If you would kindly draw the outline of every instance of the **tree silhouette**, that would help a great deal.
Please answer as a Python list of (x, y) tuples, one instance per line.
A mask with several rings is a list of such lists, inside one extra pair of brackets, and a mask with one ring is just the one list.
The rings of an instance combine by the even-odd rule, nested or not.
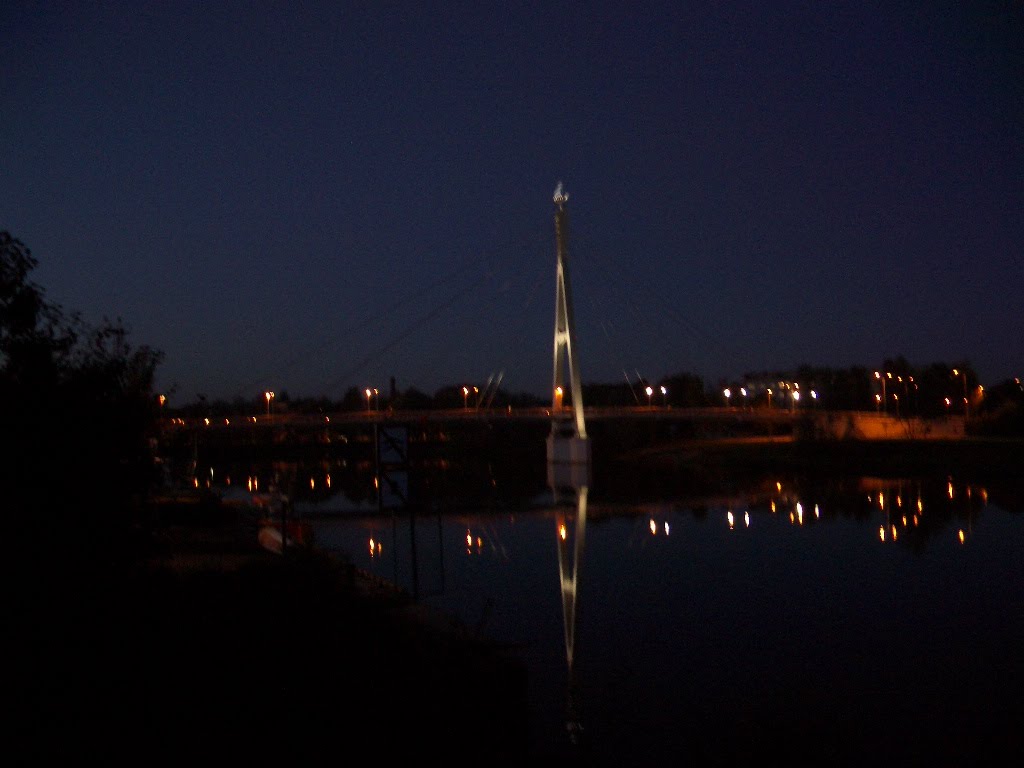
[(122, 321), (105, 319), (96, 328), (46, 300), (43, 289), (29, 279), (37, 262), (27, 247), (8, 232), (0, 230), (0, 437), (5, 447), (4, 487), (13, 503), (14, 524), (33, 544), (64, 556), (74, 552), (106, 553), (105, 561), (122, 546), (133, 525), (138, 524), (143, 501), (156, 475), (150, 442), (156, 437), (158, 407), (152, 392), (155, 370), (163, 355), (146, 346), (132, 347)]

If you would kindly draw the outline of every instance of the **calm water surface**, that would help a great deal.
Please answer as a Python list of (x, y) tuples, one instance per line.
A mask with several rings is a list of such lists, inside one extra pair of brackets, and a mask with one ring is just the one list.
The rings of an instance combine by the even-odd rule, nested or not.
[(587, 764), (629, 765), (665, 758), (678, 762), (736, 764), (783, 758), (854, 764), (960, 764), (1021, 746), (1024, 687), (1024, 524), (1019, 497), (945, 476), (901, 480), (860, 478), (831, 481), (774, 480), (716, 495), (645, 499), (641, 488), (632, 501), (602, 499), (600, 484), (540, 496), (516, 507), (440, 508), (414, 516), (402, 510), (380, 516), (333, 498), (330, 514), (316, 515), (316, 505), (296, 506), (314, 522), (316, 544), (406, 589), (419, 600), (517, 653), (527, 663), (536, 753)]

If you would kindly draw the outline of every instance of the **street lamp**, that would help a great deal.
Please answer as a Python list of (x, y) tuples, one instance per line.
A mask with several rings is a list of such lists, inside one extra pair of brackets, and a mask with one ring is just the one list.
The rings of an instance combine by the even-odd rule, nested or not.
[(464, 397), (464, 409), (468, 409), (468, 394), (469, 392), (468, 387), (464, 386), (462, 389)]
[(364, 391), (367, 401), (367, 412), (369, 413), (371, 410), (371, 405), (372, 391), (370, 388), (366, 388)]
[(648, 385), (645, 390), (648, 397), (649, 404), (649, 408), (653, 407), (652, 406), (651, 397), (652, 399), (653, 388)]
[(792, 409), (795, 410), (796, 406), (800, 399), (800, 391), (795, 389), (792, 393)]
[(770, 410), (771, 406), (771, 401), (773, 393), (772, 389), (771, 388), (767, 388), (766, 392), (767, 396), (767, 401), (768, 407)]
[(272, 391), (266, 391), (264, 394), (266, 400), (267, 406), (267, 417), (270, 418), (271, 400), (275, 397), (275, 393)]
[(660, 385), (660, 390), (663, 397), (663, 407), (667, 407), (667, 389), (664, 385)]
[(954, 377), (961, 376), (963, 383), (963, 393), (964, 411), (965, 419), (968, 415), (968, 406), (967, 383), (967, 374), (966, 370), (953, 369), (952, 373)]
[(555, 388), (555, 406), (556, 410), (561, 410), (562, 406), (562, 402), (564, 391), (560, 385)]
[(730, 401), (731, 393), (731, 389), (728, 388), (724, 389), (723, 394), (725, 398), (727, 407), (728, 407)]
[(747, 397), (748, 393), (746, 388), (744, 387), (739, 390), (743, 398), (743, 406), (746, 410), (747, 401)]
[[(882, 389), (881, 396), (881, 401), (887, 412), (886, 391), (886, 378), (879, 371), (875, 371), (874, 375), (876, 379), (880, 380)], [(891, 377), (891, 374), (886, 374), (886, 375)]]

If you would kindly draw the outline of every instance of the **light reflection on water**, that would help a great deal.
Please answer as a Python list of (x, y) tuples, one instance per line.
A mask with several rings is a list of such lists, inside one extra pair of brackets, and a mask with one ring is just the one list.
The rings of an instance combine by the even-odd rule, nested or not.
[(873, 751), (977, 755), (979, 733), (1007, 742), (999, 729), (1021, 713), (1024, 621), (1024, 520), (989, 498), (989, 489), (939, 477), (914, 480), (861, 478), (836, 484), (782, 481), (717, 496), (624, 502), (603, 500), (595, 488), (510, 509), (434, 509), (428, 514), (366, 514), (366, 504), (313, 519), (316, 546), (341, 554), (356, 566), (400, 585), (418, 599), (520, 655), (528, 664), (536, 743), (563, 756), (587, 755), (589, 764), (628, 764), (627, 755), (743, 761), (746, 749), (804, 758), (825, 744), (853, 762)]

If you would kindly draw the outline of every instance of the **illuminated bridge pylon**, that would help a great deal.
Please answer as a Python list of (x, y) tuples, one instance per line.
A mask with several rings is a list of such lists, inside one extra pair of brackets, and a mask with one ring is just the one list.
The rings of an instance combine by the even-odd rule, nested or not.
[[(564, 474), (562, 470), (569, 467), (571, 475), (585, 475), (573, 478), (572, 486), (583, 484), (589, 474), (591, 453), (586, 431), (571, 289), (566, 241), (568, 227), (566, 205), (568, 197), (559, 181), (553, 199), (556, 209), (554, 218), (556, 238), (556, 284), (552, 402), (552, 427), (547, 442), (549, 484), (555, 485), (556, 477)], [(571, 403), (571, 413), (562, 406), (566, 392), (566, 373), (568, 373), (568, 390)]]

